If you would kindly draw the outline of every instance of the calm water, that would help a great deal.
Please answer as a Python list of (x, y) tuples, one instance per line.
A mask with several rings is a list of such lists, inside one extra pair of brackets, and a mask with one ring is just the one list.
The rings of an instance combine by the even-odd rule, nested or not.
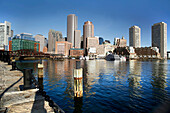
[[(83, 98), (78, 98), (74, 97), (74, 86), (73, 69), (75, 68), (75, 64), (76, 60), (52, 61), (54, 60), (43, 60), (44, 70), (44, 77), (43, 81), (44, 89), (51, 98), (66, 112), (83, 112), (87, 113), (94, 112), (100, 113), (101, 112), (151, 112), (160, 106), (166, 101), (170, 100), (170, 60), (161, 61), (157, 60), (149, 61), (137, 61), (133, 60), (125, 62), (118, 62), (101, 60), (97, 60), (81, 61), (81, 66), (83, 69)], [(17, 64), (19, 68), (24, 68), (26, 67), (33, 68), (35, 76), (37, 75), (37, 67), (38, 61), (24, 61), (22, 62), (18, 62)]]

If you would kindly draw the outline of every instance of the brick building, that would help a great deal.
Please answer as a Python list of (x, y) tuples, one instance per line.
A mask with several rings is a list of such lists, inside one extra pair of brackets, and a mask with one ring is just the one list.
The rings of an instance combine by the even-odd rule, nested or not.
[(69, 55), (69, 51), (72, 47), (72, 43), (65, 41), (56, 41), (55, 50), (55, 54), (61, 54), (65, 56), (66, 57), (70, 56)]
[(75, 48), (71, 48), (70, 51), (70, 56), (75, 57), (79, 57), (84, 55), (84, 49)]

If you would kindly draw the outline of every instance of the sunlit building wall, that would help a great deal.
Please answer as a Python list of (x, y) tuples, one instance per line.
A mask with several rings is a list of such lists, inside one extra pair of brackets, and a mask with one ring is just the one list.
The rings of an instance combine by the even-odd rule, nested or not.
[(160, 54), (162, 58), (167, 58), (167, 24), (163, 22), (159, 22), (161, 23), (157, 23), (152, 26), (152, 47), (158, 47), (159, 49)]
[(11, 23), (6, 21), (4, 23), (0, 23), (0, 50), (5, 50), (5, 47), (7, 50), (8, 46), (8, 42), (9, 44), (8, 38), (11, 37)]
[(137, 26), (131, 26), (133, 27), (129, 28), (129, 46), (136, 47), (141, 47), (141, 29)]

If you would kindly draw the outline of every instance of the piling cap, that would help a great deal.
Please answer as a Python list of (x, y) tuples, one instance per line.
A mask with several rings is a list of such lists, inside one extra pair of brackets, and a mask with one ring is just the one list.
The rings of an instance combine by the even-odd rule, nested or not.
[(43, 64), (38, 64), (38, 68), (43, 68)]

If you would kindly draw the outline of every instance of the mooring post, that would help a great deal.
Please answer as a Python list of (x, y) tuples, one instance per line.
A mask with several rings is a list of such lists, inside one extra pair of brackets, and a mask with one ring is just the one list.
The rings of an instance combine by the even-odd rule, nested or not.
[(43, 64), (38, 64), (38, 78), (43, 78)]
[(9, 65), (13, 64), (11, 62), (10, 56), (8, 59), (8, 65)]
[(82, 71), (83, 71), (81, 67), (80, 69), (80, 61), (76, 61), (76, 70), (75, 68), (73, 72), (74, 78), (74, 96), (77, 97), (82, 97), (83, 95), (83, 75)]
[(26, 69), (23, 69), (24, 77), (24, 90), (29, 89), (32, 87), (32, 78), (33, 74), (32, 76), (33, 69), (28, 69), (30, 68)]
[(3, 55), (3, 60), (5, 63), (6, 59), (6, 52), (4, 50)]
[(39, 65), (38, 63), (38, 81), (39, 89), (42, 90), (43, 90), (43, 65), (41, 60)]
[(1, 61), (3, 61), (4, 57), (4, 52), (2, 50), (1, 57)]
[(13, 64), (11, 62), (10, 53), (8, 51), (8, 58), (7, 56), (8, 65), (9, 65)]
[(16, 63), (14, 58), (12, 61), (12, 70), (15, 70), (16, 68)]

